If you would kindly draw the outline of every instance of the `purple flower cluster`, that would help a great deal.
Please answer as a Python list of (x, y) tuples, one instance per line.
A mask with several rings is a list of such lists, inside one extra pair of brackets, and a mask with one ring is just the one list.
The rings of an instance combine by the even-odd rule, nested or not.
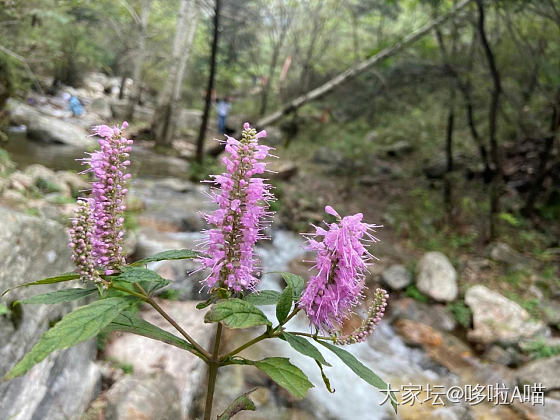
[[(99, 137), (100, 149), (90, 154), (89, 158), (82, 160), (90, 166), (84, 173), (92, 172), (94, 176), (94, 180), (92, 184), (92, 198), (88, 199), (90, 213), (88, 220), (93, 221), (93, 225), (90, 241), (91, 247), (90, 254), (94, 265), (102, 268), (106, 274), (111, 274), (118, 270), (125, 262), (122, 245), (124, 233), (123, 229), (126, 189), (126, 180), (130, 178), (130, 174), (126, 172), (130, 163), (128, 159), (133, 141), (125, 138), (120, 131), (125, 129), (128, 125), (125, 121), (120, 128), (116, 127), (112, 128), (105, 125), (98, 126), (93, 128), (93, 134)], [(76, 262), (81, 270), (86, 268), (80, 266), (81, 254)], [(84, 218), (77, 218), (76, 223), (85, 223)], [(74, 230), (78, 229), (75, 225)]]
[(93, 203), (91, 199), (84, 199), (80, 198), (77, 202), (77, 207), (75, 210), (75, 216), (72, 222), (72, 227), (69, 231), (71, 239), (69, 245), (72, 250), (72, 259), (79, 270), (80, 278), (84, 281), (91, 280), (95, 281), (99, 279), (98, 275), (95, 269), (95, 263), (92, 254), (92, 243), (95, 227), (95, 223), (92, 216), (92, 207)]
[(268, 210), (270, 202), (275, 199), (270, 190), (271, 186), (262, 178), (254, 176), (265, 173), (266, 167), (265, 158), (269, 155), (270, 147), (259, 144), (259, 139), (267, 136), (265, 131), (258, 132), (245, 122), (241, 141), (228, 136), (224, 146), (227, 154), (222, 160), (226, 168), (226, 172), (212, 176), (214, 185), (211, 195), (213, 201), (218, 204), (218, 209), (203, 216), (211, 227), (207, 230), (208, 240), (204, 251), (206, 256), (198, 258), (203, 267), (209, 269), (210, 273), (205, 281), (208, 288), (225, 287), (236, 292), (244, 290), (253, 290), (259, 279), (255, 276), (256, 262), (254, 254), (254, 246), (257, 241), (264, 238), (263, 230), (269, 221), (271, 214)]
[(348, 335), (340, 337), (335, 337), (335, 343), (342, 345), (352, 344), (364, 341), (372, 334), (383, 317), (389, 296), (385, 290), (378, 288), (375, 292), (373, 302), (368, 312), (367, 316), (362, 323), (361, 327), (352, 333)]
[(358, 302), (364, 288), (365, 276), (369, 262), (373, 257), (365, 248), (364, 243), (368, 240), (376, 243), (377, 239), (369, 233), (378, 226), (361, 222), (364, 215), (360, 213), (342, 218), (332, 207), (326, 206), (325, 211), (337, 218), (337, 222), (329, 224), (327, 230), (316, 226), (316, 232), (308, 238), (309, 245), (308, 249), (317, 252), (315, 267), (317, 273), (311, 277), (299, 303), (306, 313), (313, 324), (321, 331), (333, 331), (336, 324), (340, 324), (349, 315), (351, 310)]

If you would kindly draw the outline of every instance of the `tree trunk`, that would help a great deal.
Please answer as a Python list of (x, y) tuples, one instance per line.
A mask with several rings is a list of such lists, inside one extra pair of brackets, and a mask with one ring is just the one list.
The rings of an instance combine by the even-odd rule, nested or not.
[(268, 95), (271, 88), (272, 82), (273, 76), (274, 78), (274, 73), (276, 68), (281, 45), (278, 42), (274, 47), (272, 56), (268, 71), (267, 80), (266, 85), (263, 87), (261, 95), (261, 105), (259, 114), (262, 118), (266, 113), (268, 100)]
[(147, 32), (147, 27), (151, 4), (151, 0), (142, 0), (141, 7), (140, 16), (137, 24), (138, 28), (137, 43), (138, 41), (137, 48), (132, 75), (133, 83), (133, 88), (132, 93), (129, 98), (126, 115), (126, 119), (129, 121), (133, 120), (134, 116), (134, 110), (136, 105), (139, 101), (141, 93), (142, 75), (142, 71), (145, 55)]
[(534, 212), (534, 208), (537, 198), (548, 172), (548, 162), (550, 158), (558, 130), (560, 127), (560, 114), (559, 110), (560, 106), (560, 88), (556, 95), (556, 102), (552, 107), (552, 112), (550, 130), (550, 134), (545, 138), (545, 142), (543, 150), (540, 156), (539, 165), (532, 182), (526, 200), (523, 212), (526, 216), (531, 216)]
[(220, 16), (221, 0), (215, 0), (214, 23), (213, 37), (210, 60), (210, 73), (207, 87), (204, 110), (198, 136), (197, 142), (196, 159), (198, 163), (202, 164), (204, 155), (204, 141), (206, 133), (210, 111), (212, 96), (214, 85), (216, 69), (216, 59), (219, 34), (219, 20)]
[(260, 119), (255, 126), (262, 127), (272, 124), (284, 116), (293, 112), (307, 103), (322, 97), (334, 89), (368, 69), (382, 61), (394, 55), (403, 49), (409, 46), (464, 8), (469, 4), (471, 0), (462, 0), (446, 14), (435, 19), (430, 22), (389, 47), (384, 49), (366, 60), (356, 64), (320, 86), (296, 98), (273, 113)]
[(176, 122), (176, 107), (181, 95), (181, 88), (187, 62), (189, 57), (193, 42), (199, 15), (198, 9), (195, 0), (181, 0), (179, 8), (172, 51), (172, 56), (167, 79), (163, 88), (160, 92), (152, 123), (152, 131), (155, 137), (156, 145), (160, 146), (169, 147), (172, 142), (174, 134)]
[(485, 28), (485, 16), (483, 0), (476, 0), (478, 11), (478, 19), (477, 26), (482, 46), (485, 53), (493, 84), (493, 88), (488, 116), (489, 128), (490, 151), (492, 163), (494, 167), (495, 174), (492, 179), (492, 184), (490, 190), (490, 213), (489, 217), (490, 225), (489, 239), (492, 240), (496, 238), (498, 234), (498, 221), (497, 216), (500, 210), (500, 199), (502, 175), (502, 171), (496, 134), (497, 128), (497, 120), (500, 96), (502, 91), (500, 75), (496, 65), (495, 58), (487, 38)]

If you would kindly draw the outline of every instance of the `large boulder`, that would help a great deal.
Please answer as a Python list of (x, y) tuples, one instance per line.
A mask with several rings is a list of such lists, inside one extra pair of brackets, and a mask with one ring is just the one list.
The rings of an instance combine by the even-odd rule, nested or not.
[(439, 252), (427, 252), (420, 260), (417, 266), (417, 286), (420, 291), (438, 301), (452, 301), (456, 298), (458, 293), (457, 278), (457, 273), (445, 255)]
[(511, 248), (510, 246), (504, 243), (500, 242), (496, 242), (489, 245), (486, 251), (488, 255), (491, 259), (495, 261), (503, 264), (516, 270), (520, 270), (527, 266), (528, 264), (527, 258)]
[[(0, 382), (0, 412), (2, 418), (17, 420), (43, 419), (58, 420), (78, 417), (95, 397), (100, 387), (100, 373), (93, 360), (96, 354), (96, 345), (94, 339), (69, 349), (52, 354), (24, 375), (8, 382)], [(63, 226), (51, 220), (37, 218), (0, 208), (1, 225), (0, 238), (0, 291), (13, 287), (17, 284), (59, 274), (74, 269), (67, 244), (68, 238)], [(8, 372), (33, 346), (48, 326), (74, 308), (75, 304), (45, 305), (24, 306), (21, 314), (16, 311), (9, 315), (0, 316), (0, 377)], [(19, 289), (3, 297), (3, 303), (64, 287), (60, 284)]]
[(493, 291), (482, 285), (476, 285), (467, 290), (465, 297), (465, 302), (471, 309), (473, 313), (473, 322), (474, 328), (469, 332), (468, 337), (473, 341), (485, 344), (490, 344), (494, 342), (499, 342), (507, 344), (515, 343), (524, 338), (529, 338), (545, 331), (547, 327), (540, 321), (532, 320), (528, 312), (515, 302), (494, 291)]
[(13, 124), (23, 124), (27, 126), (27, 132), (29, 137), (39, 141), (67, 144), (85, 149), (87, 149), (95, 145), (95, 140), (87, 135), (86, 130), (74, 124), (59, 118), (47, 115), (28, 105), (15, 101), (9, 100), (10, 117)]

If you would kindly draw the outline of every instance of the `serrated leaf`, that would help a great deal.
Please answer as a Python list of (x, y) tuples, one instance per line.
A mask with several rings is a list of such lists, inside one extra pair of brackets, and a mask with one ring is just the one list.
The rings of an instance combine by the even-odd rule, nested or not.
[(6, 380), (11, 379), (24, 374), (32, 367), (44, 359), (53, 351), (70, 347), (95, 336), (114, 319), (119, 313), (123, 311), (129, 306), (130, 302), (125, 299), (115, 297), (96, 301), (88, 305), (80, 307), (74, 311), (65, 316), (50, 329), (45, 332), (29, 353), (6, 374), (4, 378)]
[(205, 322), (222, 322), (227, 326), (231, 328), (244, 328), (261, 325), (271, 325), (271, 323), (260, 309), (248, 302), (237, 298), (233, 298), (225, 301), (221, 301), (214, 305), (210, 311), (205, 314)]
[[(354, 355), (343, 349), (334, 345), (320, 340), (316, 340), (321, 344), (327, 348), (332, 352), (353, 371), (361, 378), (368, 383), (378, 389), (385, 391), (389, 389), (387, 384), (377, 375), (370, 369), (361, 363)], [(391, 398), (391, 403), (396, 413), (397, 411), (396, 400), (393, 393), (393, 398)]]
[(331, 388), (330, 380), (329, 379), (324, 372), (323, 367), (323, 365), (316, 360), (315, 361), (318, 366), (320, 370), (323, 381), (327, 389), (330, 393), (334, 393), (335, 391), (335, 389)]
[(24, 299), (18, 302), (25, 304), (55, 304), (68, 302), (84, 298), (97, 292), (98, 291), (97, 287), (91, 287), (89, 288), (78, 288), (64, 289), (37, 295)]
[(302, 354), (312, 358), (323, 365), (327, 366), (331, 366), (324, 358), (320, 351), (307, 340), (303, 337), (283, 332), (282, 336), (288, 343), (292, 348)]
[(286, 272), (282, 272), (281, 275), (284, 280), (285, 280), (286, 284), (291, 286), (293, 291), (293, 297), (294, 301), (298, 301), (304, 288), (304, 282), (303, 278), (299, 276), (292, 273)]
[(72, 273), (68, 273), (62, 274), (58, 276), (51, 277), (39, 280), (18, 285), (6, 290), (2, 293), (2, 297), (3, 296), (10, 291), (17, 288), (26, 287), (37, 285), (53, 284), (56, 283), (69, 281), (77, 279), (81, 276), (77, 273)]
[(130, 264), (130, 266), (138, 266), (147, 264), (151, 262), (167, 260), (193, 259), (201, 256), (201, 253), (194, 251), (186, 249), (180, 249), (176, 250), (169, 250), (158, 253), (153, 256), (142, 259)]
[(274, 305), (277, 303), (281, 293), (277, 291), (271, 290), (262, 290), (257, 292), (252, 293), (244, 297), (244, 301), (245, 300), (255, 305), (259, 306)]
[(285, 321), (289, 314), (292, 307), (293, 299), (293, 289), (289, 283), (283, 291), (279, 298), (278, 302), (276, 306), (276, 315), (279, 322), (281, 325)]
[(255, 411), (256, 407), (252, 400), (248, 396), (254, 389), (241, 395), (234, 400), (224, 411), (224, 412), (217, 417), (217, 420), (230, 420), (233, 416), (242, 411), (247, 410), (251, 411)]
[(133, 333), (139, 335), (159, 341), (193, 352), (194, 349), (192, 345), (183, 339), (176, 336), (146, 321), (134, 314), (129, 312), (122, 312), (108, 324), (104, 331), (108, 332), (113, 331), (120, 331)]
[(291, 363), (288, 358), (276, 357), (271, 357), (253, 362), (255, 366), (264, 372), (272, 379), (295, 397), (301, 399), (306, 395), (308, 389), (314, 386), (308, 379), (306, 375), (296, 366)]

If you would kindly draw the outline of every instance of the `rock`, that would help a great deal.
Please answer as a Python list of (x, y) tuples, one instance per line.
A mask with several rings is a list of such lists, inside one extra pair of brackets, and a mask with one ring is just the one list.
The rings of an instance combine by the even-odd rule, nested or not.
[(194, 190), (195, 188), (193, 183), (189, 181), (183, 180), (176, 178), (169, 177), (161, 179), (155, 181), (155, 188), (165, 188), (175, 192), (182, 193), (186, 193)]
[(202, 111), (195, 109), (181, 109), (177, 121), (177, 129), (179, 133), (184, 134), (194, 134), (200, 125), (202, 116)]
[(443, 178), (447, 171), (447, 161), (443, 158), (437, 158), (427, 163), (423, 170), (425, 174), (428, 178), (437, 179)]
[(417, 278), (416, 283), (419, 290), (423, 293), (439, 301), (452, 301), (456, 298), (458, 293), (457, 278), (457, 273), (445, 255), (439, 252), (427, 252), (420, 260), (417, 267)]
[(103, 418), (107, 420), (176, 420), (182, 418), (179, 392), (172, 376), (164, 372), (158, 372), (153, 374), (136, 374), (126, 376), (114, 384), (105, 395), (106, 405)]
[(82, 128), (58, 118), (46, 115), (31, 106), (18, 102), (10, 100), (9, 105), (11, 121), (16, 124), (25, 124), (27, 127), (28, 136), (38, 141), (60, 143), (82, 148), (85, 150), (95, 145), (95, 140), (87, 135), (87, 132)]
[(409, 271), (402, 265), (398, 264), (394, 264), (389, 267), (382, 272), (381, 278), (382, 282), (394, 290), (400, 290), (408, 286), (412, 281), (412, 277)]
[[(170, 345), (132, 334), (126, 333), (116, 333), (107, 345), (105, 352), (107, 357), (132, 365), (135, 373), (151, 374), (159, 371), (163, 371), (172, 376), (180, 394), (180, 405), (183, 410), (190, 408), (194, 399), (203, 391), (205, 380), (206, 366), (200, 359), (188, 352)], [(197, 310), (195, 302), (159, 301), (160, 306), (197, 341), (204, 347), (207, 348), (215, 329), (203, 322), (205, 310)], [(147, 309), (140, 312), (142, 318), (174, 334), (179, 334), (154, 309)]]
[(19, 191), (13, 190), (7, 190), (3, 192), (2, 196), (2, 200), (5, 204), (10, 206), (19, 208), (23, 204), (27, 202), (27, 200), (25, 196)]
[[(117, 99), (110, 102), (110, 107), (113, 117), (119, 120), (125, 119), (128, 111), (128, 100), (119, 100)], [(154, 111), (152, 108), (145, 106), (140, 106), (136, 105), (134, 109), (134, 119), (141, 121), (151, 121), (153, 116)]]
[(366, 133), (365, 138), (366, 142), (373, 143), (375, 143), (378, 138), (379, 134), (376, 130), (371, 130)]
[[(60, 176), (60, 174), (55, 172), (44, 166), (39, 164), (32, 164), (25, 169), (24, 173), (33, 179), (33, 184), (43, 192), (45, 193), (52, 192), (57, 192), (64, 196), (68, 197), (72, 197), (72, 189), (66, 181), (69, 177), (68, 175)], [(90, 186), (86, 183), (82, 183), (83, 186), (87, 185), (86, 189)]]
[(493, 345), (487, 350), (486, 350), (482, 356), (482, 359), (486, 361), (499, 364), (505, 366), (509, 366), (517, 364), (520, 360), (520, 355), (514, 350), (510, 347), (506, 349), (497, 345)]
[(542, 322), (530, 319), (529, 313), (515, 302), (508, 299), (500, 294), (481, 285), (476, 285), (467, 290), (465, 297), (465, 302), (471, 309), (473, 313), (473, 322), (474, 328), (468, 334), (469, 339), (485, 344), (490, 344), (494, 342), (501, 342), (507, 344), (515, 343), (523, 338), (530, 338), (541, 332), (546, 328)]
[[(90, 340), (72, 348), (52, 354), (44, 361), (35, 366), (25, 375), (10, 381), (0, 383), (0, 412), (3, 418), (15, 420), (48, 419), (59, 420), (78, 417), (95, 397), (100, 388), (100, 373), (93, 360), (96, 354), (96, 340)], [(67, 245), (68, 238), (63, 226), (51, 220), (28, 216), (12, 211), (0, 208), (0, 218), (2, 225), (0, 233), (0, 291), (19, 284), (70, 271), (74, 268), (70, 258), (70, 251)], [(72, 309), (74, 304), (24, 306), (22, 315), (16, 318), (0, 317), (0, 377), (9, 371), (31, 348), (52, 322), (57, 320)], [(3, 297), (3, 303), (66, 287), (61, 283), (57, 285), (39, 286), (13, 291)]]
[(539, 359), (531, 362), (523, 366), (516, 371), (516, 376), (520, 384), (541, 384), (545, 387), (547, 392), (554, 390), (560, 389), (560, 356), (555, 356), (549, 358)]
[(288, 162), (280, 163), (277, 161), (272, 161), (270, 165), (267, 166), (267, 169), (273, 172), (270, 176), (271, 180), (272, 179), (287, 181), (289, 180), (297, 174), (299, 169), (293, 162)]
[(29, 189), (33, 186), (34, 182), (33, 178), (31, 176), (20, 171), (16, 171), (10, 175), (9, 180), (9, 186), (17, 191), (24, 192)]
[(382, 153), (388, 156), (397, 157), (401, 157), (412, 152), (414, 149), (412, 145), (408, 141), (404, 140), (401, 140), (389, 145), (382, 148)]
[(514, 269), (521, 269), (528, 265), (528, 261), (525, 257), (514, 250), (508, 245), (502, 242), (498, 242), (489, 245), (486, 251), (488, 256), (493, 260), (501, 263), (511, 267)]
[(426, 304), (415, 300), (411, 298), (404, 298), (396, 300), (390, 300), (389, 309), (385, 319), (390, 321), (404, 319), (416, 321), (426, 325), (432, 326), (443, 331), (453, 331), (457, 324), (455, 320), (443, 304)]
[(96, 113), (102, 120), (107, 121), (112, 118), (112, 113), (110, 105), (107, 99), (103, 97), (99, 97), (91, 101), (87, 108), (92, 112)]
[(541, 303), (541, 309), (543, 316), (543, 320), (549, 325), (557, 328), (560, 324), (560, 303), (555, 301), (549, 300), (551, 301), (545, 301)]

